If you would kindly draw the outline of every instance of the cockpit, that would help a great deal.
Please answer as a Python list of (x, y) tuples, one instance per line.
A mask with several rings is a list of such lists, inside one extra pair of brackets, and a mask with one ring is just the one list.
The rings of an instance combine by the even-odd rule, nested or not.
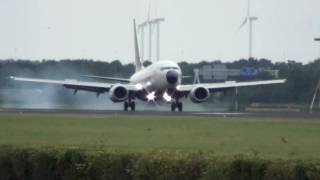
[(178, 70), (178, 68), (176, 67), (163, 67), (162, 66), (161, 71), (168, 70)]

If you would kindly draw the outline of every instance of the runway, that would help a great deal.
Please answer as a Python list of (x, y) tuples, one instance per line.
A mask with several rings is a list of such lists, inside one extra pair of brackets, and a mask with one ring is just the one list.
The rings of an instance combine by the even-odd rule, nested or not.
[(2, 108), (0, 111), (0, 115), (3, 114), (38, 114), (73, 115), (90, 116), (94, 115), (105, 116), (115, 115), (136, 116), (168, 116), (173, 117), (171, 116), (182, 117), (227, 117), (250, 118), (258, 117), (263, 118), (274, 118), (297, 119), (307, 119), (320, 120), (320, 113), (312, 113), (312, 114), (305, 112), (224, 112), (218, 113), (220, 112), (181, 112), (159, 111), (137, 111), (133, 112), (129, 111), (125, 112), (124, 111), (104, 110), (85, 110), (63, 109), (20, 109), (6, 108)]

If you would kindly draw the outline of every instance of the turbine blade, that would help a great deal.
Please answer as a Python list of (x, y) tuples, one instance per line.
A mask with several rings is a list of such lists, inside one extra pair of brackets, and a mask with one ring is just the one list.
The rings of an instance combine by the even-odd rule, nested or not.
[(236, 36), (239, 32), (246, 24), (248, 20), (248, 18), (245, 18), (244, 20), (237, 30), (236, 32), (235, 30), (234, 36)]
[(244, 27), (248, 20), (248, 18), (245, 18), (245, 19), (239, 27), (238, 30), (239, 31)]

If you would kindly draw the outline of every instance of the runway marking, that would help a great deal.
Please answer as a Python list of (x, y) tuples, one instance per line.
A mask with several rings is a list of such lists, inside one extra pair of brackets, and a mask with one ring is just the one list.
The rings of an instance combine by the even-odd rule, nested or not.
[(311, 114), (304, 112), (298, 112), (300, 113), (292, 112), (234, 112), (184, 112), (182, 113), (178, 112), (172, 113), (174, 112), (162, 111), (144, 111), (130, 112), (132, 111), (127, 112), (111, 110), (88, 110), (56, 109), (23, 109), (15, 108), (17, 109), (11, 108), (0, 108), (0, 114), (8, 113), (15, 114), (50, 114), (75, 115), (79, 116), (86, 115), (99, 115), (103, 116), (105, 115), (120, 116), (124, 115), (129, 116), (185, 116), (220, 117), (261, 117), (270, 118), (303, 119), (307, 119), (320, 120), (320, 113), (315, 113)]
[(192, 113), (195, 115), (228, 115), (231, 116), (229, 115), (234, 116), (243, 115), (247, 115), (247, 113), (216, 113), (212, 112), (214, 113)]

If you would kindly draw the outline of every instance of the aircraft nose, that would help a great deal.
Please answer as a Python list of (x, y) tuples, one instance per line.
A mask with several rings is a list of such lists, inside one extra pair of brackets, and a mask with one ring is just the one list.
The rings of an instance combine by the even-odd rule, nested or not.
[(178, 80), (178, 72), (174, 71), (170, 70), (172, 71), (168, 71), (166, 74), (166, 77), (169, 84), (176, 84)]

